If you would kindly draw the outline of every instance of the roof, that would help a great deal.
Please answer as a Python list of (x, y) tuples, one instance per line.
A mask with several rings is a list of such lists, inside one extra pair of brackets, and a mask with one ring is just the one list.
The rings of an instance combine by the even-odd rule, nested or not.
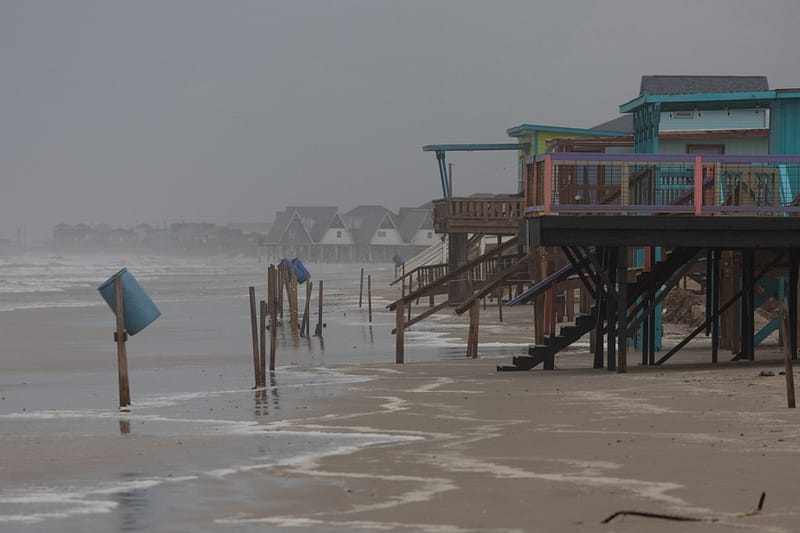
[(304, 228), (308, 233), (313, 243), (320, 241), (338, 213), (338, 208), (334, 206), (292, 206), (281, 212), (277, 212), (275, 222), (273, 223), (267, 236), (267, 242), (273, 243), (277, 243), (281, 242), (283, 235), (295, 216), (299, 218)]
[(617, 136), (625, 132), (596, 129), (575, 128), (556, 126), (529, 124), (523, 124), (507, 129), (507, 135), (514, 137), (526, 136), (538, 132), (546, 132), (572, 134), (582, 134), (594, 136)]
[(705, 93), (745, 92), (765, 91), (769, 90), (767, 76), (695, 76), (673, 75), (644, 75), (641, 79), (639, 95), (669, 95), (682, 94)]
[(615, 131), (623, 133), (633, 133), (633, 116), (626, 114), (593, 127), (591, 130), (600, 130)]
[(433, 230), (433, 226), (432, 222), (430, 209), (408, 208), (400, 208), (398, 218), (398, 222), (396, 226), (404, 242), (412, 242), (418, 230)]
[(342, 219), (350, 231), (355, 244), (368, 244), (388, 216), (390, 221), (395, 228), (393, 213), (388, 209), (379, 205), (361, 205), (342, 215)]

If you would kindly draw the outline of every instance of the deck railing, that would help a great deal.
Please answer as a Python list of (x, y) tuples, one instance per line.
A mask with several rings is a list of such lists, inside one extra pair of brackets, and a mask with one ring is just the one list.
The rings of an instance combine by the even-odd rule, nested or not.
[(433, 201), (433, 218), (435, 227), (439, 230), (447, 231), (461, 227), (477, 231), (484, 225), (489, 230), (505, 226), (515, 231), (518, 223), (523, 214), (524, 200), (521, 196), (496, 196), (486, 198), (464, 197), (452, 197)]
[(800, 155), (755, 156), (554, 153), (526, 158), (525, 217), (555, 214), (680, 214), (698, 216), (716, 214), (800, 216)]

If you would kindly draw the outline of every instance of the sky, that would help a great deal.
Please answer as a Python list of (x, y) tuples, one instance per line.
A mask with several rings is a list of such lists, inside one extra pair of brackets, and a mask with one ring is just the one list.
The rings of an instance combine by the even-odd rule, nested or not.
[[(175, 222), (272, 222), (275, 212), (289, 205), (336, 205), (344, 212), (360, 204), (381, 204), (393, 209), (419, 205), (442, 195), (435, 156), (420, 149), (425, 144), (510, 142), (505, 129), (525, 123), (587, 128), (617, 117), (619, 105), (637, 96), (641, 75), (765, 75), (772, 88), (800, 87), (800, 3), (796, 0), (558, 0), (395, 0), (69, 0), (0, 0), (0, 238), (14, 237), (19, 227), (28, 239), (48, 239), (55, 224), (163, 225)], [(514, 152), (447, 154), (454, 167), (454, 194), (515, 192), (517, 182)]]

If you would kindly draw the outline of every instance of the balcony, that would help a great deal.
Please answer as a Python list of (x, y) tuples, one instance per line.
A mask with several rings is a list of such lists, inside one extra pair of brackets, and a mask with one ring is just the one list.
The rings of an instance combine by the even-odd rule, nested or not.
[(792, 155), (753, 156), (555, 153), (525, 159), (525, 218), (547, 215), (617, 215), (654, 214), (695, 216), (726, 215), (749, 216), (800, 216), (800, 156)]
[(492, 235), (516, 235), (519, 228), (519, 222), (523, 213), (524, 199), (519, 196), (494, 196), (490, 197), (452, 197), (433, 201), (433, 221), (436, 232), (448, 234), (459, 233), (482, 233)]

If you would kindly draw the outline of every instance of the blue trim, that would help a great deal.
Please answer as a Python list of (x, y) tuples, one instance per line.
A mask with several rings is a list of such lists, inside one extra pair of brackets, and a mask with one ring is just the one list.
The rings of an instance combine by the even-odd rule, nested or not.
[(629, 113), (644, 105), (652, 103), (675, 104), (689, 104), (726, 103), (730, 104), (737, 103), (747, 105), (768, 105), (770, 101), (778, 99), (800, 99), (800, 90), (787, 90), (779, 91), (771, 90), (769, 91), (714, 93), (699, 93), (668, 95), (642, 95), (619, 106), (620, 113)]
[(495, 143), (493, 144), (456, 144), (434, 145), (426, 145), (422, 147), (423, 151), (432, 151), (436, 152), (443, 151), (491, 151), (514, 150), (524, 150), (526, 146), (524, 144), (508, 143)]
[(624, 136), (630, 134), (626, 132), (605, 130), (600, 130), (543, 125), (524, 124), (507, 129), (506, 132), (510, 137), (517, 137), (532, 133), (545, 132), (580, 134), (584, 134), (592, 136)]

